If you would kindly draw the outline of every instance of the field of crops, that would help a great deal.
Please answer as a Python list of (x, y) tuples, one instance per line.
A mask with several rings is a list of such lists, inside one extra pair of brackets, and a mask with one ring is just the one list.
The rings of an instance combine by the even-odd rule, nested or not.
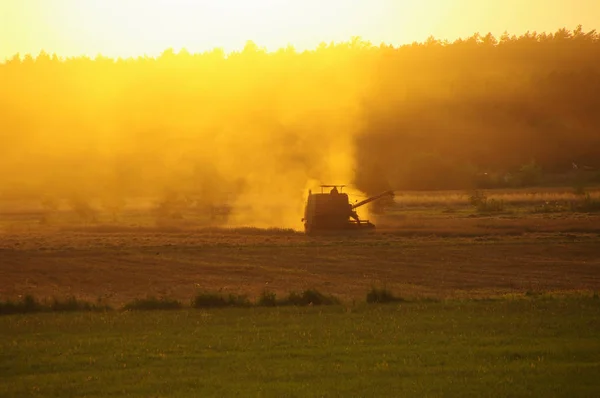
[(184, 397), (211, 396), (453, 396), (470, 397), (493, 396), (595, 396), (600, 388), (598, 377), (600, 370), (600, 300), (594, 297), (508, 299), (481, 301), (319, 307), (252, 309), (192, 310), (79, 314), (50, 314), (0, 317), (0, 397), (126, 396), (131, 397), (168, 396)]
[[(301, 232), (285, 229), (221, 228), (193, 224), (193, 214), (165, 225), (139, 211), (122, 214), (122, 222), (73, 222), (73, 212), (60, 212), (53, 223), (39, 223), (39, 213), (22, 209), (4, 212), (0, 225), (1, 276), (0, 297), (15, 299), (27, 293), (39, 298), (72, 295), (90, 300), (101, 299), (119, 305), (135, 298), (153, 295), (188, 300), (200, 289), (258, 296), (265, 289), (280, 293), (312, 288), (350, 300), (361, 299), (372, 286), (385, 286), (407, 297), (483, 297), (532, 291), (576, 290), (600, 291), (600, 213), (565, 210), (569, 201), (578, 199), (569, 191), (544, 190), (518, 192), (494, 191), (487, 201), (513, 199), (498, 211), (488, 211), (469, 205), (469, 197), (462, 192), (417, 194), (396, 194), (396, 204), (382, 213), (369, 215), (378, 227), (377, 232), (361, 235), (338, 235), (322, 237), (307, 237)], [(564, 201), (544, 212), (549, 195)], [(592, 190), (592, 205), (599, 192)]]
[[(4, 206), (0, 223), (0, 300), (21, 300), (26, 294), (41, 300), (71, 297), (112, 306), (114, 311), (66, 314), (50, 313), (1, 316), (0, 396), (219, 396), (242, 395), (273, 396), (457, 396), (592, 396), (600, 387), (595, 376), (600, 370), (600, 299), (600, 214), (574, 207), (572, 201), (586, 201), (569, 193), (552, 193), (557, 201), (549, 205), (548, 194), (505, 194), (488, 197), (502, 202), (502, 208), (477, 208), (460, 194), (397, 196), (395, 205), (369, 217), (379, 226), (374, 234), (310, 237), (289, 229), (223, 228), (173, 222), (161, 225), (138, 213), (125, 214), (126, 222), (75, 222), (69, 212), (60, 213), (52, 223), (39, 223), (39, 213)], [(209, 309), (189, 309), (190, 301), (201, 291), (245, 296), (252, 301), (269, 291), (280, 297), (311, 288), (340, 300), (333, 306)], [(133, 300), (150, 296), (173, 299), (185, 307), (171, 312), (132, 312), (119, 310)], [(385, 305), (364, 303), (371, 288), (385, 288), (406, 301)], [(593, 207), (597, 192), (587, 199)]]

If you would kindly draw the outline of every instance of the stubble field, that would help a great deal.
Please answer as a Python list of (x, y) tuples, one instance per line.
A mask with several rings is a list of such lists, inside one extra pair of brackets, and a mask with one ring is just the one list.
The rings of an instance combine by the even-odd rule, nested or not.
[[(459, 201), (456, 193), (422, 196), (418, 202), (414, 196), (397, 196), (395, 207), (374, 219), (379, 229), (370, 234), (309, 237), (295, 230), (205, 227), (193, 224), (193, 218), (174, 220), (167, 226), (140, 213), (125, 214), (126, 221), (89, 223), (78, 221), (67, 211), (60, 213), (52, 224), (40, 224), (40, 215), (33, 212), (4, 212), (2, 226), (0, 274), (3, 282), (0, 286), (0, 298), (15, 298), (26, 293), (41, 298), (70, 295), (93, 300), (101, 298), (114, 304), (120, 304), (137, 297), (160, 295), (187, 300), (200, 289), (256, 296), (266, 289), (279, 293), (314, 288), (350, 300), (361, 299), (372, 286), (384, 286), (406, 297), (476, 297), (533, 291), (578, 290), (600, 291), (600, 215), (596, 213), (572, 212), (540, 212), (535, 209), (547, 201), (543, 193), (513, 195), (515, 204), (507, 203), (502, 212), (482, 213)], [(553, 196), (569, 194), (545, 193)], [(505, 200), (512, 194), (504, 193)]]

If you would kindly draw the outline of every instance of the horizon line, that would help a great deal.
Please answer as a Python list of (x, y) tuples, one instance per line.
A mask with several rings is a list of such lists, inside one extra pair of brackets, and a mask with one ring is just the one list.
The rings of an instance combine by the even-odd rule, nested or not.
[(269, 54), (273, 54), (291, 49), (298, 53), (313, 52), (318, 50), (323, 46), (327, 47), (355, 42), (365, 44), (369, 47), (376, 48), (384, 46), (395, 49), (417, 45), (427, 44), (429, 40), (433, 40), (443, 45), (451, 44), (477, 36), (484, 37), (491, 34), (496, 40), (507, 34), (511, 39), (523, 37), (528, 34), (535, 34), (539, 36), (550, 35), (562, 31), (572, 33), (579, 30), (584, 34), (598, 33), (596, 27), (586, 32), (582, 24), (578, 24), (573, 30), (565, 26), (551, 31), (544, 31), (526, 30), (519, 34), (511, 33), (505, 29), (500, 35), (489, 32), (482, 33), (478, 31), (468, 36), (459, 36), (452, 39), (435, 37), (432, 33), (426, 40), (406, 42), (381, 41), (377, 44), (370, 40), (359, 35), (352, 35), (344, 40), (323, 40), (312, 46), (302, 46), (289, 42), (287, 44), (278, 46), (274, 49), (270, 49), (266, 46), (260, 44), (253, 39), (248, 39), (242, 44), (230, 49), (218, 45), (208, 48), (189, 51), (186, 45), (178, 46), (171, 46), (151, 54), (147, 52), (127, 55), (110, 55), (106, 53), (98, 52), (94, 54), (88, 53), (79, 53), (67, 55), (61, 55), (55, 51), (50, 52), (42, 48), (35, 55), (31, 52), (22, 53), (18, 51), (9, 56), (4, 56), (4, 60), (0, 60), (0, 66), (18, 57), (21, 61), (28, 56), (36, 60), (42, 55), (46, 55), (52, 58), (56, 57), (62, 61), (73, 59), (87, 58), (92, 60), (102, 58), (116, 61), (120, 60), (151, 59), (157, 59), (170, 50), (176, 54), (186, 52), (191, 55), (199, 55), (217, 52), (221, 52), (225, 58), (233, 54), (243, 52), (248, 45), (254, 45), (259, 51)]

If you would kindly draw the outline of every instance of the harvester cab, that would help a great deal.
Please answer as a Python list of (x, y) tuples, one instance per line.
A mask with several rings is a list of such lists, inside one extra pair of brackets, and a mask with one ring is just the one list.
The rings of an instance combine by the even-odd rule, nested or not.
[(347, 193), (343, 192), (344, 185), (321, 185), (321, 193), (315, 193), (309, 192), (305, 208), (303, 221), (306, 234), (311, 235), (319, 232), (336, 231), (372, 230), (376, 226), (367, 220), (361, 220), (356, 212), (357, 208), (385, 196), (393, 196), (393, 191), (387, 191), (354, 204), (351, 204)]

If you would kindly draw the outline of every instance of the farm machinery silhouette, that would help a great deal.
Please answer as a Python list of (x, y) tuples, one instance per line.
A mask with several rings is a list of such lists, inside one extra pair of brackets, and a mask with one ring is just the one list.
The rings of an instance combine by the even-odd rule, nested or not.
[[(347, 193), (341, 193), (345, 185), (321, 185), (321, 193), (315, 193), (309, 192), (308, 198), (305, 207), (304, 218), (301, 220), (304, 224), (305, 233), (308, 235), (330, 232), (357, 231), (373, 230), (376, 226), (369, 221), (360, 219), (355, 209), (386, 196), (393, 197), (394, 195), (393, 191), (387, 191), (353, 204), (351, 204)], [(324, 188), (331, 188), (330, 193), (323, 192)]]

